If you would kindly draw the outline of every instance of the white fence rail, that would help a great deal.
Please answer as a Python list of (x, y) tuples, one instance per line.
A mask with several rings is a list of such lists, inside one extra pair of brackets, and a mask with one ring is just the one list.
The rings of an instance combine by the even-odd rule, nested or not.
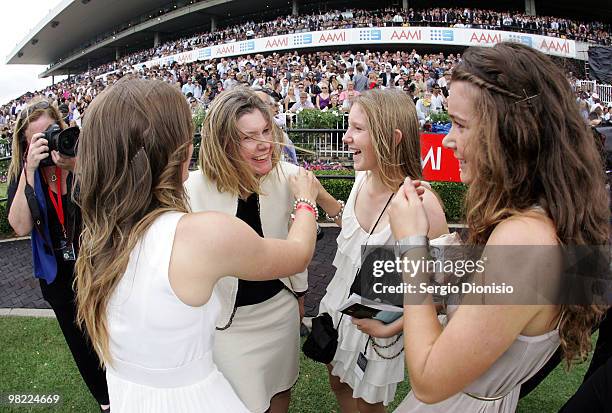
[(598, 84), (596, 81), (578, 80), (577, 79), (576, 84), (577, 89), (590, 93), (594, 92), (598, 94), (601, 101), (607, 105), (612, 104), (612, 85), (604, 84)]

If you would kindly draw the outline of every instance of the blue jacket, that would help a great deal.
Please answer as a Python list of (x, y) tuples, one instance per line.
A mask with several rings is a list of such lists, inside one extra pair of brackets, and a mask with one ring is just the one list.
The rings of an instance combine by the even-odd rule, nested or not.
[[(43, 186), (41, 180), (40, 170), (36, 169), (35, 178), (34, 192), (39, 211), (39, 217), (33, 216), (34, 226), (31, 236), (31, 241), (34, 271), (34, 277), (44, 279), (49, 285), (55, 280), (57, 273), (57, 262), (54, 252), (47, 220), (47, 204)], [(28, 199), (28, 203), (32, 202)]]

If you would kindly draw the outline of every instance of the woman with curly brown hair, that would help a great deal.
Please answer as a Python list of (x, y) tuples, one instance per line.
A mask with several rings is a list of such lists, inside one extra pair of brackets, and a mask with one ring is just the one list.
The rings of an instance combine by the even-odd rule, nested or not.
[[(448, 109), (453, 125), (443, 144), (453, 150), (460, 163), (462, 181), (469, 185), (466, 201), (466, 219), (469, 231), (468, 245), (484, 246), (485, 252), (521, 250), (525, 254), (504, 261), (506, 268), (487, 262), (484, 271), (488, 281), (496, 276), (507, 282), (540, 280), (539, 288), (562, 291), (565, 280), (557, 251), (574, 246), (602, 246), (608, 243), (608, 201), (599, 154), (575, 103), (570, 86), (561, 72), (547, 56), (528, 47), (513, 43), (501, 43), (492, 48), (469, 48), (453, 72)], [(404, 333), (405, 355), (412, 391), (398, 408), (398, 412), (478, 411), (483, 412), (512, 412), (516, 410), (521, 385), (540, 369), (560, 345), (568, 364), (585, 358), (590, 348), (590, 332), (604, 311), (602, 307), (566, 301), (522, 302), (518, 306), (511, 296), (490, 305), (461, 305), (449, 307), (447, 325), (442, 328), (430, 295), (410, 296), (404, 311)], [(407, 180), (391, 205), (391, 226), (400, 244), (410, 244), (403, 256), (411, 259), (426, 255), (428, 222), (419, 197), (419, 182)], [(413, 280), (428, 282), (427, 274), (418, 274)]]

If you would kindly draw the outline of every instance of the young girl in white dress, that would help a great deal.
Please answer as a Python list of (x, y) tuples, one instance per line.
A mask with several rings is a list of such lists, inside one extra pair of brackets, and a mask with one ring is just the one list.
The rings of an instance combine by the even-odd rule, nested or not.
[[(361, 265), (361, 245), (393, 245), (395, 241), (389, 225), (387, 206), (392, 196), (407, 176), (416, 178), (421, 176), (418, 122), (414, 105), (404, 92), (392, 90), (373, 90), (356, 97), (349, 114), (349, 126), (343, 140), (353, 153), (354, 167), (356, 174), (355, 182), (341, 217), (342, 229), (337, 239), (338, 249), (333, 263), (337, 270), (320, 305), (319, 313), (328, 313), (332, 316), (334, 327), (338, 326), (338, 345), (333, 361), (328, 366), (330, 383), (343, 412), (379, 412), (394, 399), (397, 383), (404, 380), (402, 329), (402, 318), (388, 324), (372, 319), (357, 319), (342, 315), (337, 310), (348, 297), (357, 272)], [(443, 210), (435, 194), (428, 190), (423, 195), (425, 208), (432, 225), (429, 235), (433, 238), (448, 232)], [(365, 371), (358, 372), (357, 361), (362, 351), (367, 361)], [(319, 204), (327, 210), (333, 210), (333, 200), (319, 199)]]
[[(485, 246), (483, 260), (487, 259), (482, 278), (475, 277), (475, 281), (511, 285), (514, 292), (506, 296), (490, 294), (464, 296), (468, 304), (449, 306), (446, 327), (440, 324), (431, 297), (424, 294), (404, 307), (404, 335), (405, 357), (412, 390), (396, 411), (403, 413), (428, 412), (465, 412), (508, 413), (516, 411), (521, 385), (542, 368), (560, 345), (567, 362), (586, 359), (590, 346), (591, 330), (605, 309), (582, 301), (552, 299), (542, 304), (547, 295), (545, 288), (566, 293), (572, 289), (564, 278), (561, 251), (572, 246), (604, 246), (608, 243), (610, 215), (601, 159), (592, 136), (581, 118), (570, 86), (561, 70), (543, 53), (518, 43), (501, 43), (492, 48), (470, 48), (464, 53), (462, 62), (453, 71), (448, 107), (453, 126), (443, 143), (454, 152), (461, 165), (461, 180), (469, 186), (466, 201), (466, 219), (469, 231), (468, 245)], [(392, 202), (390, 216), (394, 236), (399, 239), (422, 239), (421, 248), (410, 249), (402, 258), (422, 257), (427, 254), (426, 239), (430, 222), (423, 204), (418, 198), (419, 184), (408, 180)], [(415, 274), (404, 279), (428, 282), (428, 274)], [(537, 292), (533, 298), (520, 294)]]
[[(231, 216), (215, 212), (189, 213), (183, 182), (187, 179), (192, 150), (193, 126), (188, 105), (178, 90), (163, 82), (124, 78), (95, 98), (88, 111), (80, 139), (77, 164), (78, 198), (83, 214), (81, 254), (77, 262), (77, 288), (78, 318), (87, 328), (94, 346), (106, 366), (110, 399), (114, 413), (135, 413), (248, 411), (213, 361), (213, 335), (221, 304), (212, 289), (221, 277), (232, 275), (249, 280), (267, 280), (303, 271), (312, 257), (316, 235), (314, 200), (318, 193), (316, 179), (303, 169), (287, 179), (296, 197), (295, 220), (285, 240), (261, 238), (246, 224)], [(257, 371), (245, 372), (258, 381)]]

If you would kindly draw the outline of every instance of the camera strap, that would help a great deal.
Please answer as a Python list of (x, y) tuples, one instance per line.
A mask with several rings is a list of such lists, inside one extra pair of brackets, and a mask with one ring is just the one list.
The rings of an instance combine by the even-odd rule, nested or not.
[(47, 185), (48, 189), (49, 196), (57, 215), (60, 224), (62, 229), (64, 240), (68, 241), (65, 225), (65, 218), (63, 206), (62, 201), (61, 179), (62, 175), (62, 171), (60, 167), (56, 165), (56, 174), (57, 178), (56, 182), (57, 194), (57, 200), (55, 197), (50, 185)]

